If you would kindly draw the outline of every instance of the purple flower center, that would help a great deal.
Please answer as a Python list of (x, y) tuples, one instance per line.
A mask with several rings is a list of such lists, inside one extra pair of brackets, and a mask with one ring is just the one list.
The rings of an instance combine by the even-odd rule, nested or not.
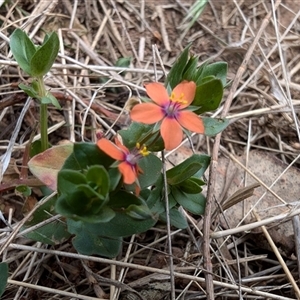
[(137, 164), (137, 163), (140, 158), (138, 154), (130, 153), (128, 154), (127, 154), (125, 159), (127, 163), (128, 163), (133, 166)]
[(130, 153), (125, 154), (125, 158), (124, 160), (132, 166), (135, 166), (141, 158), (142, 158), (148, 155), (150, 153), (146, 150), (148, 149), (144, 146), (142, 148), (138, 142), (136, 146)]
[(178, 102), (174, 102), (170, 101), (162, 107), (164, 113), (166, 117), (172, 118), (176, 118), (177, 117), (180, 110), (180, 104)]

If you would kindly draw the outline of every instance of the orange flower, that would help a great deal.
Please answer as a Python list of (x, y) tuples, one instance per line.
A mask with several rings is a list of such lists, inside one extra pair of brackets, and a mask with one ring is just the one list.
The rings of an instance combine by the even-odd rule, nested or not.
[(137, 162), (144, 156), (148, 154), (146, 147), (140, 149), (139, 145), (131, 151), (126, 147), (116, 138), (115, 140), (115, 144), (105, 138), (101, 138), (97, 143), (97, 145), (101, 150), (114, 159), (121, 162), (118, 165), (118, 169), (123, 176), (123, 180), (125, 184), (133, 184), (135, 181), (138, 185), (138, 174), (142, 172), (140, 168), (138, 167)]
[(202, 120), (193, 112), (186, 109), (192, 102), (195, 96), (196, 88), (196, 84), (193, 82), (183, 81), (174, 88), (170, 96), (169, 96), (165, 87), (160, 83), (152, 83), (145, 85), (146, 91), (148, 95), (155, 103), (144, 103), (135, 105), (131, 111), (131, 119), (134, 121), (146, 124), (152, 124), (161, 121), (160, 132), (163, 139), (166, 150), (171, 150), (179, 146), (183, 138), (183, 128), (194, 132), (204, 134), (204, 125)]

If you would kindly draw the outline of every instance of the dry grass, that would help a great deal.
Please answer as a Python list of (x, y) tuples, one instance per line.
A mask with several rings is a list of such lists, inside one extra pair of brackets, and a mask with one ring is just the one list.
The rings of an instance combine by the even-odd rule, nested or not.
[[(158, 226), (143, 234), (126, 239), (122, 255), (113, 260), (75, 254), (70, 242), (52, 247), (24, 239), (18, 230), (30, 215), (24, 216), (22, 210), (24, 199), (16, 195), (12, 186), (6, 190), (1, 189), (0, 207), (12, 229), (3, 223), (0, 235), (2, 259), (10, 265), (10, 279), (4, 299), (169, 299), (171, 287), (170, 273), (175, 277), (176, 299), (300, 299), (299, 284), (299, 224), (297, 207), (286, 206), (286, 213), (274, 218), (255, 222), (224, 231), (213, 211), (218, 155), (227, 155), (235, 164), (237, 157), (253, 148), (275, 155), (289, 167), (300, 167), (298, 158), (300, 146), (299, 117), (300, 92), (299, 75), (299, 24), (300, 4), (294, 0), (278, 1), (211, 1), (195, 24), (190, 28), (185, 17), (193, 1), (168, 0), (134, 1), (101, 0), (24, 1), (8, 1), (0, 7), (0, 133), (1, 169), (5, 171), (2, 181), (7, 183), (27, 174), (23, 159), (25, 149), (38, 118), (37, 106), (16, 88), (18, 83), (27, 79), (17, 67), (10, 54), (8, 44), (10, 34), (17, 27), (24, 28), (37, 43), (42, 40), (44, 31), (57, 31), (61, 41), (59, 58), (46, 79), (47, 86), (54, 92), (63, 107), (62, 112), (50, 108), (49, 121), (50, 125), (49, 134), (50, 140), (54, 145), (63, 141), (95, 141), (97, 131), (115, 131), (128, 125), (130, 121), (123, 108), (127, 98), (144, 93), (142, 82), (163, 78), (179, 53), (189, 42), (193, 42), (192, 51), (204, 61), (227, 61), (229, 65), (229, 85), (221, 109), (214, 114), (228, 117), (232, 122), (221, 136), (213, 139), (194, 136), (195, 147), (200, 151), (212, 154), (214, 158), (209, 178), (208, 207), (205, 217), (187, 215), (190, 226), (187, 230), (176, 230), (168, 237), (164, 226)], [(267, 226), (279, 220), (293, 218), (294, 231), (295, 248), (292, 253), (285, 253), (270, 237)], [(132, 61), (124, 76), (120, 73), (125, 70), (114, 66), (120, 57), (132, 57)], [(173, 268), (168, 267), (167, 239), (171, 238), (174, 263)], [(253, 240), (248, 230), (263, 228), (263, 234)], [(272, 247), (264, 248), (262, 240)], [(246, 167), (247, 176), (254, 176)], [(264, 176), (256, 179), (264, 182)], [(284, 200), (290, 199), (287, 192)]]

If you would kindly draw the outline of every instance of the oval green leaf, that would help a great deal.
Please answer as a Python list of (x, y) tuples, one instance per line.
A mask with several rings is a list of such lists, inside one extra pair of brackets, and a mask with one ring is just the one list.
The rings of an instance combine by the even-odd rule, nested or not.
[[(171, 225), (177, 227), (175, 228), (184, 229), (188, 227), (188, 224), (186, 218), (178, 209), (179, 208), (173, 208), (169, 210), (170, 221)], [(165, 213), (161, 213), (163, 214), (160, 214), (159, 218), (161, 221), (166, 222), (166, 217)]]
[(62, 167), (66, 160), (72, 152), (73, 148), (73, 144), (64, 144), (66, 145), (61, 145), (53, 147), (41, 153), (36, 155), (28, 162), (28, 166), (31, 172), (48, 187), (53, 190), (57, 190), (57, 175), (59, 171)]
[(108, 173), (104, 167), (99, 165), (95, 165), (90, 167), (89, 168), (87, 172), (86, 177), (86, 178), (89, 184), (92, 185), (94, 190), (104, 198), (106, 198), (107, 195), (109, 191), (110, 185), (110, 181)]
[(200, 108), (194, 112), (197, 114), (201, 114), (205, 112), (212, 111), (218, 108), (223, 96), (223, 87), (222, 83), (220, 79), (214, 79), (209, 81), (208, 81), (198, 86), (197, 85), (196, 94), (194, 100), (191, 105), (193, 106), (197, 106)]
[(28, 86), (21, 83), (17, 86), (21, 89), (30, 97), (37, 99), (39, 98), (39, 96), (37, 92), (36, 91), (33, 86), (30, 85)]
[(172, 89), (183, 80), (183, 73), (187, 65), (189, 56), (190, 45), (188, 45), (183, 51), (177, 59), (175, 63), (173, 65), (167, 76), (165, 84), (166, 86), (170, 86), (171, 88)]
[(192, 213), (197, 215), (201, 215), (204, 214), (205, 209), (206, 199), (203, 195), (199, 193), (197, 194), (189, 194), (185, 193), (179, 189), (177, 188), (173, 188), (172, 190), (172, 194), (174, 198), (177, 202), (179, 204), (187, 210)]
[(32, 57), (30, 63), (30, 67), (31, 75), (35, 77), (41, 77), (45, 75), (51, 68), (57, 56), (59, 49), (59, 40), (57, 34), (54, 32), (49, 35), (49, 36), (44, 42), (41, 47), (38, 48), (35, 53)]
[(103, 224), (93, 224), (87, 223), (80, 221), (76, 221), (69, 219), (67, 220), (68, 228), (70, 233), (75, 234), (75, 237), (72, 242), (75, 248), (80, 254), (87, 255), (98, 255), (107, 257), (112, 258), (118, 255), (121, 249), (122, 241), (122, 237), (115, 237), (111, 238), (107, 236), (104, 236), (99, 233), (99, 228), (101, 228)]
[(223, 87), (227, 86), (226, 85), (226, 80), (228, 68), (228, 64), (226, 62), (220, 61), (221, 62), (216, 62), (205, 66), (202, 75), (203, 78), (207, 76), (213, 75), (215, 77), (221, 80)]
[(205, 135), (208, 136), (213, 136), (219, 133), (225, 129), (228, 125), (229, 124), (229, 120), (225, 118), (226, 119), (219, 119), (206, 117), (202, 117), (202, 119), (204, 123), (205, 131)]
[(202, 155), (194, 154), (178, 165), (174, 167), (166, 172), (168, 184), (172, 185), (176, 185), (183, 182), (184, 181), (192, 176), (202, 168), (202, 164), (200, 159), (198, 159), (202, 157), (200, 156)]
[(32, 41), (30, 39), (25, 32), (20, 29), (16, 29), (12, 34), (10, 38), (10, 48), (15, 59), (19, 65), (27, 74), (32, 75), (32, 72), (30, 64), (32, 58), (36, 52), (36, 48)]
[[(51, 245), (56, 245), (62, 243), (70, 237), (70, 233), (67, 231), (67, 227), (65, 221), (64, 223), (60, 218), (50, 223), (44, 225), (25, 235), (25, 237), (40, 242)], [(53, 197), (37, 209), (29, 221), (22, 227), (22, 231), (33, 226), (43, 222), (48, 219), (56, 213), (54, 208), (56, 200), (56, 197)]]
[(177, 186), (184, 192), (190, 194), (196, 194), (201, 192), (202, 191), (201, 184), (199, 184), (204, 182), (197, 178), (190, 178), (179, 184), (181, 185)]
[(101, 165), (107, 168), (115, 161), (99, 149), (96, 144), (92, 143), (80, 142), (82, 143), (75, 143), (74, 145), (73, 152), (68, 158), (63, 166), (63, 169), (82, 170), (87, 170), (88, 166), (97, 165)]

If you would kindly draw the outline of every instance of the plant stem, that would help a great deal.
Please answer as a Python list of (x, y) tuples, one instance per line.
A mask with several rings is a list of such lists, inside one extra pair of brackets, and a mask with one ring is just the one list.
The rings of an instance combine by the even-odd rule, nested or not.
[(48, 149), (48, 135), (47, 131), (48, 127), (48, 123), (47, 108), (47, 104), (42, 104), (41, 102), (40, 107), (40, 124), (41, 142), (41, 150), (42, 152)]
[[(41, 150), (42, 152), (48, 149), (48, 132), (47, 134), (48, 124), (47, 105), (47, 104), (40, 103), (40, 124), (41, 144)], [(38, 77), (37, 79), (38, 87), (38, 91), (40, 98), (46, 96), (46, 89), (44, 84), (43, 77)]]

